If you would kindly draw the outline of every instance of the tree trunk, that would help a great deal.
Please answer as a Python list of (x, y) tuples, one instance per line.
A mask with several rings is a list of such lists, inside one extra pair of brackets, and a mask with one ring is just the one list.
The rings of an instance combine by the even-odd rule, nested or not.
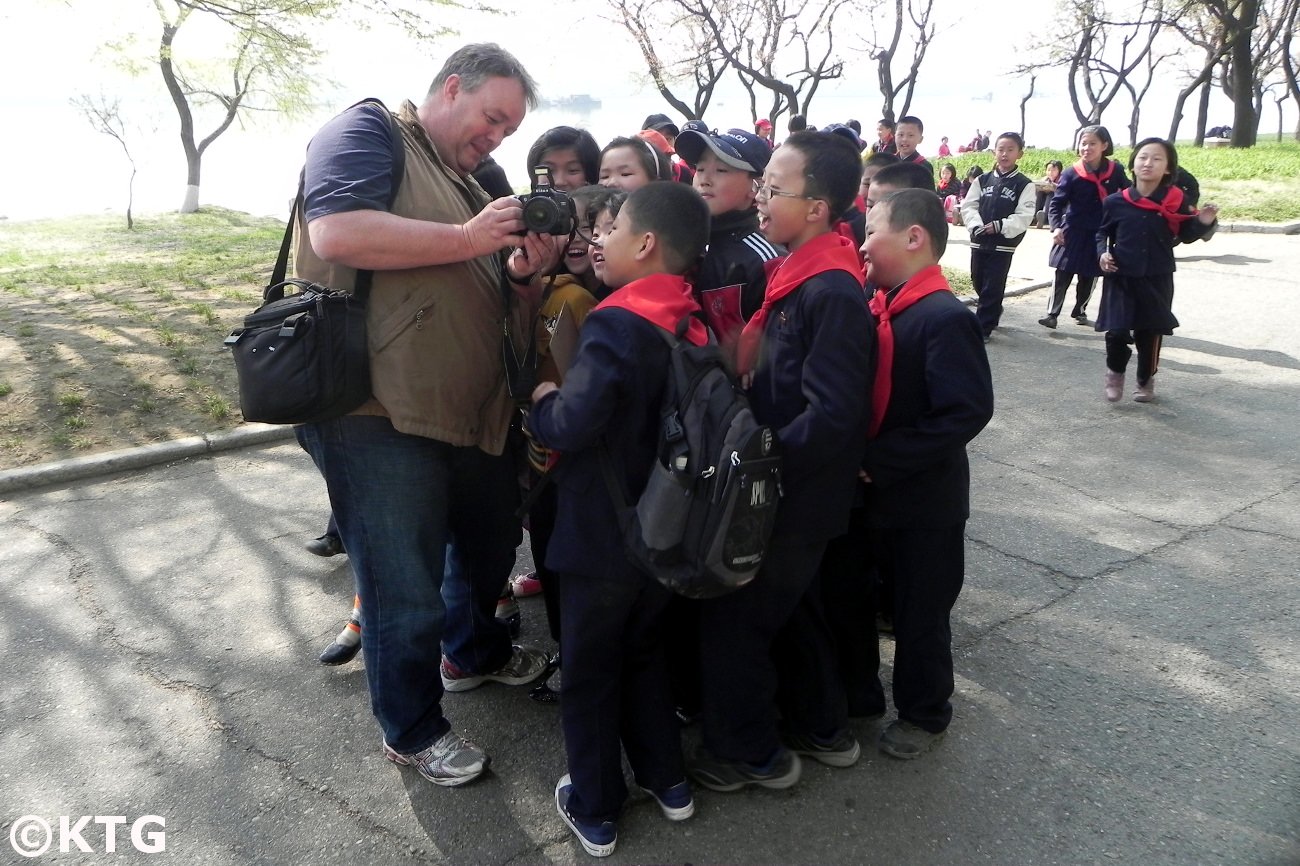
[(1022, 140), (1025, 138), (1026, 130), (1026, 114), (1027, 104), (1034, 95), (1036, 84), (1036, 75), (1031, 73), (1029, 90), (1022, 99), (1020, 103), (1020, 133)]
[(187, 185), (183, 203), (180, 209), (180, 213), (193, 213), (198, 209), (201, 171), (201, 153), (197, 152), (190, 153), (187, 149)]
[(128, 230), (134, 229), (133, 214), (133, 190), (134, 182), (137, 172), (133, 159), (132, 162), (132, 170), (128, 185), (128, 202), (126, 215)]
[(1203, 147), (1208, 120), (1209, 103), (1212, 92), (1212, 82), (1207, 81), (1202, 89), (1198, 106), (1197, 122), (1194, 137), (1194, 147)]
[(1230, 78), (1231, 96), (1234, 106), (1234, 123), (1230, 146), (1236, 148), (1252, 147), (1256, 142), (1258, 119), (1254, 109), (1253, 95), (1255, 74), (1252, 53), (1251, 35), (1258, 21), (1258, 0), (1243, 0), (1240, 9), (1239, 29), (1231, 51), (1232, 74)]

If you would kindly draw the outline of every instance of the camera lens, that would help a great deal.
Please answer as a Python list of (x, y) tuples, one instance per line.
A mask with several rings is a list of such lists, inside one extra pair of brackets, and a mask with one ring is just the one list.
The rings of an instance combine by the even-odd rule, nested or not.
[(549, 198), (540, 196), (531, 196), (524, 206), (522, 215), (525, 226), (528, 231), (539, 233), (555, 233), (555, 226), (560, 220), (560, 212), (555, 202)]

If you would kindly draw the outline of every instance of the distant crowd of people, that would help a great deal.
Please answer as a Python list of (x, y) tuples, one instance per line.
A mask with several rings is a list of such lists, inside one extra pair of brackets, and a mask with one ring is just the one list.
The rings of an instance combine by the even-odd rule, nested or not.
[[(339, 665), (364, 652), (369, 696), (387, 758), (444, 787), (478, 779), (491, 762), (485, 749), (458, 733), (444, 713), (445, 696), (491, 683), (532, 686), (533, 697), (558, 704), (565, 749), (555, 792), (556, 813), (590, 855), (612, 854), (628, 792), (622, 761), (670, 822), (693, 816), (696, 785), (717, 792), (795, 786), (803, 759), (842, 769), (860, 760), (863, 723), (894, 713), (875, 738), (882, 753), (906, 761), (932, 750), (952, 722), (954, 683), (950, 615), (963, 585), (970, 488), (966, 446), (993, 417), (993, 384), (985, 345), (998, 327), (1011, 256), (1044, 205), (1060, 251), (1052, 324), (1072, 275), (1079, 275), (1076, 319), (1086, 314), (1085, 272), (1107, 274), (1098, 329), (1107, 331), (1107, 398), (1137, 341), (1139, 399), (1151, 399), (1160, 335), (1172, 330), (1172, 240), (1199, 237), (1213, 226), (1214, 206), (1196, 212), (1171, 184), (1178, 162), (1171, 144), (1149, 139), (1134, 152), (1132, 190), (1100, 126), (1080, 132), (1078, 165), (1060, 172), (1050, 193), (1019, 171), (1025, 144), (1015, 132), (993, 139), (994, 168), (961, 181), (920, 154), (925, 125), (914, 115), (880, 123), (869, 146), (856, 122), (793, 130), (778, 146), (767, 119), (723, 130), (652, 113), (638, 130), (602, 145), (586, 130), (557, 126), (537, 138), (521, 170), (541, 172), (572, 207), (560, 230), (528, 230), (520, 200), (490, 155), (538, 100), (533, 80), (513, 55), (492, 44), (469, 44), (450, 55), (422, 101), (389, 110), (364, 102), (329, 120), (308, 146), (295, 273), (335, 287), (357, 268), (375, 272), (367, 312), (374, 398), (352, 414), (295, 429), (327, 485), (332, 514), (312, 553), (348, 556), (356, 587), (348, 622), (319, 660)], [(784, 467), (775, 527), (758, 577), (736, 591), (703, 601), (677, 596), (628, 561), (609, 479), (636, 500), (654, 463), (670, 348), (665, 333), (721, 347), (758, 420), (774, 428)], [(974, 314), (954, 296), (939, 266), (956, 214), (970, 235), (972, 277), (980, 299)], [(519, 645), (517, 596), (542, 594), (554, 653)], [(878, 674), (880, 630), (894, 635), (891, 701)], [(512, 576), (525, 515), (535, 573)], [(698, 723), (703, 747), (683, 756), (680, 727)], [(394, 175), (393, 149), (405, 150), (405, 171)]]

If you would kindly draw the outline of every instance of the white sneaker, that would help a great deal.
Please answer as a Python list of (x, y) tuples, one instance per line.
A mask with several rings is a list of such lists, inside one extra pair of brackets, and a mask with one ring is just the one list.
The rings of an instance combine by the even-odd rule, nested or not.
[(484, 773), (491, 760), (478, 746), (450, 730), (430, 746), (415, 754), (401, 754), (384, 742), (383, 748), (386, 759), (402, 766), (412, 766), (428, 781), (441, 786), (458, 786), (476, 779)]
[(445, 655), (441, 660), (440, 673), (444, 688), (447, 692), (460, 692), (474, 689), (490, 681), (510, 685), (524, 685), (538, 678), (546, 668), (546, 655), (542, 651), (514, 645), (510, 659), (503, 666), (492, 672), (483, 674), (473, 674), (460, 670)]

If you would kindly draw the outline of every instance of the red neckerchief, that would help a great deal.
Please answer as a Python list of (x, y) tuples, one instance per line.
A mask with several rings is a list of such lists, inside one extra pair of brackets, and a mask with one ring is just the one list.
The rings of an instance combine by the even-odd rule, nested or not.
[(918, 152), (920, 151), (915, 151), (911, 157), (907, 158), (907, 162), (914, 164), (918, 164), (922, 163), (926, 161), (924, 157)]
[(846, 271), (862, 284), (863, 273), (854, 242), (831, 230), (813, 238), (785, 257), (769, 260), (764, 264), (767, 271), (767, 285), (762, 306), (746, 324), (740, 335), (737, 356), (737, 369), (740, 374), (752, 372), (757, 363), (765, 321), (773, 305), (791, 293), (805, 282), (822, 273), (838, 270)]
[(1097, 188), (1100, 200), (1103, 201), (1109, 194), (1103, 185), (1114, 173), (1115, 165), (1113, 161), (1103, 158), (1102, 163), (1105, 167), (1098, 175), (1090, 173), (1082, 159), (1075, 163), (1073, 167), (1077, 175), (1082, 179), (1092, 182)]
[(702, 322), (691, 314), (701, 311), (694, 298), (690, 284), (682, 276), (667, 274), (654, 274), (631, 282), (614, 292), (598, 304), (594, 309), (619, 308), (625, 309), (674, 334), (682, 318), (691, 317), (685, 339), (696, 346), (706, 345), (708, 339), (707, 330)]
[(920, 270), (900, 288), (891, 302), (887, 300), (888, 291), (882, 286), (869, 301), (869, 309), (877, 320), (877, 344), (878, 348), (877, 365), (872, 392), (872, 415), (868, 435), (869, 440), (875, 438), (881, 426), (891, 398), (894, 343), (891, 320), (917, 301), (930, 294), (941, 291), (952, 291), (939, 265), (933, 265)]
[(1135, 187), (1126, 188), (1122, 194), (1124, 199), (1138, 208), (1159, 212), (1163, 217), (1172, 235), (1177, 236), (1182, 223), (1196, 215), (1195, 209), (1190, 213), (1183, 214), (1179, 212), (1184, 200), (1183, 191), (1177, 187), (1169, 186), (1164, 188), (1164, 196), (1159, 202), (1147, 197), (1143, 197), (1136, 193)]

